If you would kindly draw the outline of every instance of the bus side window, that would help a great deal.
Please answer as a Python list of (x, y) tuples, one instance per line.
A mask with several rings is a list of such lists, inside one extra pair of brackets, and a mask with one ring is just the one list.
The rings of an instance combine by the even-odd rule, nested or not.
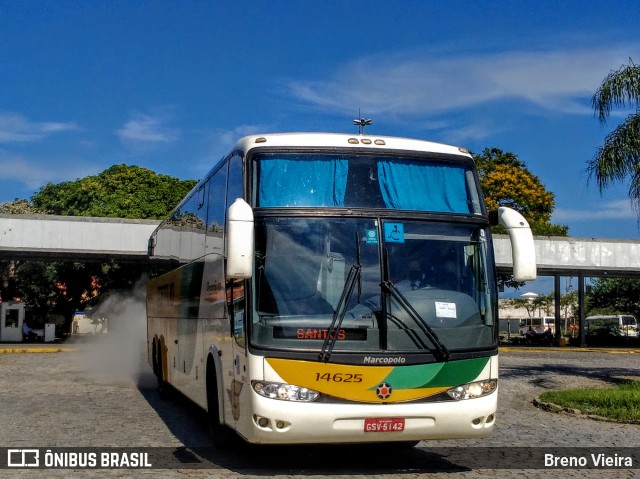
[(244, 199), (244, 189), (242, 169), (242, 158), (238, 156), (233, 156), (230, 160), (227, 194), (227, 208), (232, 205), (237, 198), (241, 198)]
[(208, 196), (207, 227), (206, 252), (218, 254), (222, 256), (223, 252), (223, 242), (222, 244), (225, 216), (225, 202), (228, 164), (226, 162), (209, 180)]

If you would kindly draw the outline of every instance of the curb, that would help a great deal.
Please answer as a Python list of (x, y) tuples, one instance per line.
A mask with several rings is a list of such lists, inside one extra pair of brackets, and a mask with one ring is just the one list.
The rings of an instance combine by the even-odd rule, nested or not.
[(6, 354), (29, 353), (52, 353), (71, 352), (75, 350), (69, 348), (53, 347), (0, 347), (0, 354)]
[(602, 348), (590, 348), (586, 347), (582, 348), (576, 347), (509, 347), (499, 346), (499, 352), (590, 352), (616, 354), (640, 354), (640, 349), (624, 349)]
[(636, 424), (632, 422), (619, 421), (614, 419), (596, 415), (584, 413), (580, 410), (575, 408), (565, 407), (552, 403), (541, 401), (537, 396), (532, 402), (535, 407), (548, 412), (558, 414), (566, 414), (578, 417), (582, 417), (597, 421), (624, 424)]

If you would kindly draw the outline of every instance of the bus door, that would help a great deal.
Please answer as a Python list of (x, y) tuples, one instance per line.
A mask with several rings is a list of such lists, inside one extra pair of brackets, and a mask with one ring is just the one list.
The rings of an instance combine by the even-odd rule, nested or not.
[(234, 422), (236, 422), (240, 419), (241, 411), (241, 396), (249, 391), (248, 384), (248, 370), (246, 350), (246, 342), (245, 333), (246, 329), (245, 306), (245, 281), (237, 279), (229, 280), (229, 288), (227, 292), (229, 298), (228, 307), (228, 311), (232, 338), (233, 370), (233, 379), (229, 389), (231, 411)]

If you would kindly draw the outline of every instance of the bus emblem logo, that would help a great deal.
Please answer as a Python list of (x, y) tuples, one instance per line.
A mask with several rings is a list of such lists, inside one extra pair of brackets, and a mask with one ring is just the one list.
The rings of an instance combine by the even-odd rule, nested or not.
[(384, 400), (385, 399), (389, 398), (392, 392), (392, 386), (387, 383), (381, 383), (376, 389), (376, 393), (379, 398)]

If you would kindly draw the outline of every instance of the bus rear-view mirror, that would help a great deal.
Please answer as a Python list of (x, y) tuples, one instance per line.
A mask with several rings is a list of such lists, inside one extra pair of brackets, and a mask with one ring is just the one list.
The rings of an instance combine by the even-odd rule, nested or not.
[(252, 208), (242, 198), (237, 198), (233, 204), (229, 207), (228, 216), (227, 245), (227, 269), (226, 276), (229, 278), (244, 279), (251, 277), (253, 272), (254, 244), (254, 220)]

